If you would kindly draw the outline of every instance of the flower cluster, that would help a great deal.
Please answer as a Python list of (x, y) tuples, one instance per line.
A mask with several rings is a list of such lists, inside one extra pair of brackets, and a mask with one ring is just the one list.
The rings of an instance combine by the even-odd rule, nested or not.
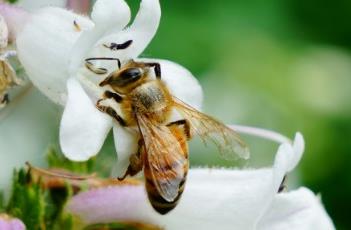
[[(86, 69), (86, 58), (105, 57), (121, 60), (122, 65), (132, 59), (148, 62), (159, 62), (162, 72), (162, 80), (173, 95), (195, 108), (200, 110), (202, 101), (202, 89), (195, 77), (183, 67), (173, 62), (166, 60), (140, 58), (139, 56), (151, 41), (157, 31), (161, 15), (159, 0), (142, 0), (137, 14), (133, 22), (129, 25), (131, 15), (128, 5), (122, 0), (97, 0), (92, 10), (91, 18), (86, 17), (61, 8), (53, 7), (43, 8), (32, 14), (24, 27), (17, 30), (16, 35), (18, 57), (33, 84), (51, 100), (64, 107), (60, 128), (60, 146), (66, 157), (74, 161), (85, 161), (94, 156), (99, 152), (109, 131), (113, 129), (116, 151), (118, 153), (117, 174), (122, 175), (128, 166), (130, 155), (136, 152), (139, 132), (133, 127), (123, 128), (109, 116), (99, 111), (94, 104), (103, 97), (105, 89), (99, 86), (102, 78)], [(297, 166), (304, 151), (304, 141), (301, 134), (297, 133), (294, 141), (269, 131), (239, 126), (233, 126), (237, 131), (274, 140), (280, 143), (273, 166), (268, 168), (239, 170), (235, 169), (190, 169), (187, 185), (182, 199), (176, 209), (166, 216), (161, 216), (155, 212), (147, 201), (147, 196), (143, 184), (122, 184), (94, 189), (79, 193), (68, 202), (65, 211), (78, 217), (84, 224), (107, 223), (121, 221), (143, 223), (174, 229), (212, 229), (220, 227), (220, 229), (334, 229), (333, 224), (316, 196), (306, 188), (284, 193), (279, 193), (283, 178)], [(115, 61), (94, 61), (94, 67), (109, 73), (118, 68)], [(117, 111), (121, 111), (119, 106), (111, 100), (106, 102)], [(124, 49), (113, 48), (129, 42), (128, 48)], [(13, 20), (13, 16), (0, 11), (4, 15), (6, 20)], [(178, 117), (173, 116), (170, 122)]]

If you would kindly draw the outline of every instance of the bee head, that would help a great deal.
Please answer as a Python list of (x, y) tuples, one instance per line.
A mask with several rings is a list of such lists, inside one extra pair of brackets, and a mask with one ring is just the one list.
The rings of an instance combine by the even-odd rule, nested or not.
[(103, 81), (100, 84), (101, 87), (108, 85), (118, 92), (122, 93), (126, 93), (126, 91), (128, 91), (134, 88), (141, 83), (141, 82), (145, 75), (145, 71), (143, 68), (139, 67), (127, 67), (112, 73)]

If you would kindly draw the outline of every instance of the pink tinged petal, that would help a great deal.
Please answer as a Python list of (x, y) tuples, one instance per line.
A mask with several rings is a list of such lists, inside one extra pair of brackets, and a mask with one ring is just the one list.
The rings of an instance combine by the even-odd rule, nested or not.
[(319, 199), (307, 188), (301, 188), (297, 190), (287, 193), (278, 194), (275, 198), (269, 210), (262, 218), (258, 226), (258, 230), (288, 230), (292, 229), (301, 230), (308, 230), (312, 229), (325, 230), (331, 230), (335, 229), (332, 221), (326, 212)]
[(68, 98), (61, 122), (60, 133), (60, 144), (63, 152), (68, 159), (75, 161), (84, 161), (97, 154), (101, 148), (108, 133), (112, 126), (112, 118), (98, 110), (84, 91), (78, 81), (72, 78), (68, 80), (67, 86), (68, 90)]
[(90, 6), (90, 0), (78, 0), (80, 1), (74, 0), (68, 0), (67, 3), (66, 7), (69, 9), (70, 9), (77, 13), (83, 14), (87, 14), (89, 12)]
[(69, 62), (71, 49), (81, 33), (74, 26), (73, 22), (76, 21), (82, 29), (87, 29), (92, 27), (92, 23), (89, 19), (59, 8), (49, 7), (40, 10), (36, 13), (32, 15), (31, 20), (27, 23), (22, 32), (18, 34), (17, 43), (18, 56), (28, 75), (32, 82), (48, 97), (55, 102), (64, 105), (66, 98), (66, 82), (69, 77), (67, 66)]
[(100, 223), (111, 223), (119, 220), (128, 221), (137, 221), (151, 223), (155, 214), (151, 207), (147, 202), (147, 197), (143, 186), (139, 185), (127, 185), (123, 186), (114, 186), (97, 189), (81, 193), (73, 197), (66, 206), (67, 211), (76, 215), (85, 223), (89, 224)]
[(0, 229), (3, 230), (25, 230), (26, 228), (22, 221), (16, 218), (12, 218), (6, 215), (2, 214), (0, 216)]
[[(98, 41), (94, 55), (98, 55), (103, 56), (119, 58), (122, 60), (126, 60), (133, 59), (137, 57), (141, 54), (151, 41), (155, 35), (157, 31), (159, 25), (161, 14), (161, 10), (159, 0), (142, 0), (140, 6), (139, 10), (134, 21), (131, 26), (122, 31), (114, 31), (116, 32), (107, 36)], [(116, 43), (121, 44), (129, 40), (133, 40), (133, 42), (129, 48), (124, 50), (112, 51), (101, 46), (104, 44)]]
[(127, 169), (129, 165), (129, 159), (131, 155), (137, 153), (139, 136), (137, 132), (133, 130), (129, 130), (118, 125), (115, 125), (113, 129), (114, 135), (115, 146), (117, 153), (117, 162), (112, 172), (113, 177), (119, 177), (123, 176)]
[(3, 49), (7, 47), (8, 43), (8, 34), (9, 34), (7, 25), (3, 16), (1, 14), (0, 16), (0, 49)]
[(15, 40), (16, 36), (19, 32), (21, 32), (24, 27), (25, 24), (29, 21), (30, 15), (28, 12), (21, 8), (3, 3), (0, 3), (0, 13), (4, 18), (7, 24), (8, 28), (9, 36), (9, 40), (11, 41)]
[(91, 17), (95, 24), (95, 26), (92, 30), (84, 32), (76, 43), (74, 48), (71, 53), (70, 67), (69, 70), (72, 75), (75, 75), (76, 73), (83, 64), (84, 60), (89, 54), (92, 50), (95, 44), (101, 37), (107, 33), (111, 33), (111, 31), (120, 31), (127, 25), (130, 20), (131, 15), (129, 7), (124, 0), (98, 0), (95, 4), (92, 11)]

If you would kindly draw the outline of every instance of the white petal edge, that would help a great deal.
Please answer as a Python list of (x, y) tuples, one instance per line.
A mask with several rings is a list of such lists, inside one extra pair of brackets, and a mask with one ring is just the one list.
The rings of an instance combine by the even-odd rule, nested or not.
[[(71, 60), (69, 68), (70, 75), (75, 75), (78, 70), (84, 63), (84, 61), (92, 51), (97, 41), (103, 36), (116, 31), (120, 31), (127, 25), (130, 20), (131, 14), (129, 7), (124, 0), (98, 0), (95, 4), (92, 11), (91, 17), (95, 24), (95, 27), (91, 30), (83, 32), (79, 39), (75, 44), (74, 48), (71, 53)], [(101, 44), (100, 48), (108, 50)], [(101, 55), (91, 55), (91, 57), (96, 57)]]
[(258, 230), (288, 230), (292, 229), (299, 230), (309, 230), (313, 229), (324, 230), (334, 230), (335, 228), (332, 221), (326, 212), (318, 197), (316, 197), (308, 188), (300, 188), (299, 190), (279, 194), (275, 197), (269, 210), (263, 217), (258, 225)]
[[(137, 58), (141, 54), (151, 41), (155, 35), (157, 31), (159, 24), (161, 16), (161, 10), (159, 0), (142, 0), (140, 4), (139, 10), (136, 16), (134, 21), (131, 26), (122, 31), (115, 31), (115, 33), (109, 35), (104, 37), (98, 41), (92, 54), (92, 56), (98, 56), (119, 58), (124, 61)], [(129, 48), (124, 50), (112, 51), (103, 47), (102, 48), (102, 44), (110, 44), (111, 42), (118, 43), (123, 43), (129, 40), (133, 40), (133, 42)]]
[(67, 158), (74, 161), (85, 161), (99, 152), (112, 126), (112, 118), (105, 114), (98, 111), (77, 80), (73, 78), (68, 80), (67, 84), (68, 92), (68, 99), (62, 118), (60, 128), (60, 143), (62, 151)]
[(23, 29), (18, 35), (17, 40), (17, 44), (18, 56), (28, 75), (31, 80), (36, 87), (53, 101), (64, 106), (67, 94), (66, 83), (69, 76), (67, 69), (69, 62), (71, 49), (81, 33), (76, 30), (73, 24), (74, 20), (84, 29), (91, 28), (93, 25), (89, 19), (78, 15), (63, 9), (53, 7), (49, 7), (40, 10), (33, 15)]
[(115, 146), (117, 154), (117, 162), (114, 167), (111, 173), (113, 177), (122, 177), (126, 171), (129, 165), (129, 160), (131, 155), (137, 153), (138, 149), (138, 143), (139, 137), (138, 133), (134, 130), (126, 128), (124, 128), (116, 124), (113, 129)]

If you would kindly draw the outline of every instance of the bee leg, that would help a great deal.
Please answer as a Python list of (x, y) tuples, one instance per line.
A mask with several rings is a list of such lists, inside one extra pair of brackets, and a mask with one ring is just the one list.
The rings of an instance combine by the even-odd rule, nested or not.
[(123, 101), (123, 97), (122, 97), (119, 95), (113, 92), (109, 91), (105, 91), (104, 96), (105, 98), (110, 99), (112, 98), (113, 99), (118, 103), (121, 103)]
[(146, 66), (150, 67), (154, 67), (155, 74), (157, 79), (161, 79), (161, 67), (159, 63), (145, 63)]
[(141, 147), (142, 143), (143, 142), (139, 141), (139, 149), (137, 153), (130, 156), (130, 163), (127, 170), (123, 176), (118, 178), (119, 181), (123, 180), (128, 176), (134, 176), (140, 172), (143, 168), (143, 161), (141, 153)]
[(104, 106), (100, 105), (100, 102), (105, 99), (102, 99), (97, 102), (96, 106), (100, 111), (105, 113), (109, 115), (115, 119), (122, 127), (126, 127), (127, 125), (126, 121), (121, 117), (117, 114), (117, 113), (112, 107), (108, 106)]
[(188, 120), (182, 119), (184, 120), (180, 120), (172, 122), (166, 125), (169, 127), (175, 125), (179, 126), (183, 126), (185, 134), (186, 135), (188, 140), (192, 139), (191, 138), (190, 124)]
[(129, 40), (121, 44), (113, 43), (112, 43), (109, 45), (104, 44), (103, 46), (106, 48), (107, 48), (114, 51), (126, 49), (133, 43), (133, 40)]
[(287, 188), (286, 184), (287, 176), (285, 175), (278, 190), (278, 193), (280, 193), (284, 192)]

